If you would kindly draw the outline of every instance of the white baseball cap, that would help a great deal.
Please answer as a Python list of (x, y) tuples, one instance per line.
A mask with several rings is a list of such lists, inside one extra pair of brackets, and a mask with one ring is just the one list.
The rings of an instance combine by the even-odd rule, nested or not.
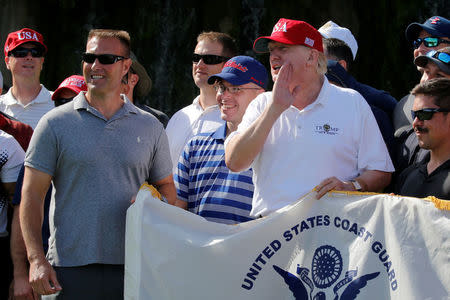
[(324, 38), (333, 38), (341, 40), (347, 44), (350, 48), (352, 52), (354, 60), (356, 57), (358, 46), (357, 42), (350, 30), (344, 27), (341, 27), (332, 21), (328, 21), (328, 22), (318, 29), (318, 30)]

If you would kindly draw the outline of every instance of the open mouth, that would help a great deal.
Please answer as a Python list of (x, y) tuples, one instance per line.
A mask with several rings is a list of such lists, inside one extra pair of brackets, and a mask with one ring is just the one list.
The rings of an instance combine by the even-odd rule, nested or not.
[(230, 110), (235, 108), (238, 106), (234, 103), (231, 103), (227, 101), (227, 102), (222, 101), (221, 103), (220, 101), (220, 106), (221, 110), (226, 111), (226, 110)]
[(95, 80), (102, 79), (105, 77), (102, 75), (91, 75), (91, 79)]
[(235, 105), (223, 105), (220, 107), (224, 110), (228, 110), (233, 109), (237, 106)]

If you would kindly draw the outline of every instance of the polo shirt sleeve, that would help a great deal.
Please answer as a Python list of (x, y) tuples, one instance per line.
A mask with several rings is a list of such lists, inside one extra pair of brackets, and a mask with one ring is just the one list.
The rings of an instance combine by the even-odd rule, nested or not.
[(24, 159), (24, 152), (20, 145), (12, 136), (8, 136), (8, 140), (4, 141), (2, 147), (0, 155), (1, 157), (1, 162), (2, 166), (0, 167), (1, 173), (0, 172), (2, 182), (7, 183), (16, 182), (18, 175)]
[(153, 183), (162, 179), (172, 174), (172, 162), (170, 156), (168, 140), (165, 130), (163, 128), (162, 123), (161, 126), (160, 134), (155, 146), (155, 151), (153, 157), (151, 168), (149, 174), (149, 182)]
[(387, 172), (394, 172), (394, 168), (388, 151), (375, 118), (369, 106), (362, 97), (362, 101), (359, 101), (359, 111), (358, 115), (360, 119), (358, 124), (361, 124), (359, 132), (358, 163), (359, 174), (367, 170), (375, 170)]
[(49, 120), (44, 116), (40, 121), (33, 133), (28, 149), (25, 156), (25, 166), (31, 167), (54, 177), (58, 159), (58, 148), (57, 137), (55, 133), (52, 129)]

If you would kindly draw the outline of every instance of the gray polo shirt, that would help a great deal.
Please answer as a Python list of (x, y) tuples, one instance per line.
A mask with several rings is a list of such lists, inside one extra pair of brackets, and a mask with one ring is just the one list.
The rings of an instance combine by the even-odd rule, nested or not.
[(106, 120), (97, 110), (88, 104), (82, 92), (71, 102), (56, 108), (44, 115), (33, 134), (25, 159), (25, 165), (46, 173), (53, 177), (54, 189), (50, 206), (50, 235), (47, 257), (51, 264), (57, 266), (79, 266), (93, 263), (112, 264), (124, 264), (124, 248), (126, 211), (129, 206), (132, 196), (136, 194), (141, 184), (147, 180), (151, 183), (169, 176), (172, 168), (167, 138), (162, 125), (154, 116), (139, 109), (125, 100), (123, 106), (110, 120)]

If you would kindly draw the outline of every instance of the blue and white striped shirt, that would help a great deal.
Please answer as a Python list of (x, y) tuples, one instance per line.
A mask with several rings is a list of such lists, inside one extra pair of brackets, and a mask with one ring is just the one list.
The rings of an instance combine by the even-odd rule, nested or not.
[(178, 198), (188, 202), (188, 210), (201, 216), (210, 221), (228, 224), (234, 224), (248, 221), (254, 219), (249, 216), (251, 210), (253, 193), (252, 170), (237, 173), (229, 170), (225, 163), (225, 159), (224, 142), (226, 134), (226, 124), (225, 124), (213, 133), (201, 133), (195, 136), (189, 141), (180, 157), (177, 168), (177, 174), (175, 174), (175, 185), (177, 189)]

